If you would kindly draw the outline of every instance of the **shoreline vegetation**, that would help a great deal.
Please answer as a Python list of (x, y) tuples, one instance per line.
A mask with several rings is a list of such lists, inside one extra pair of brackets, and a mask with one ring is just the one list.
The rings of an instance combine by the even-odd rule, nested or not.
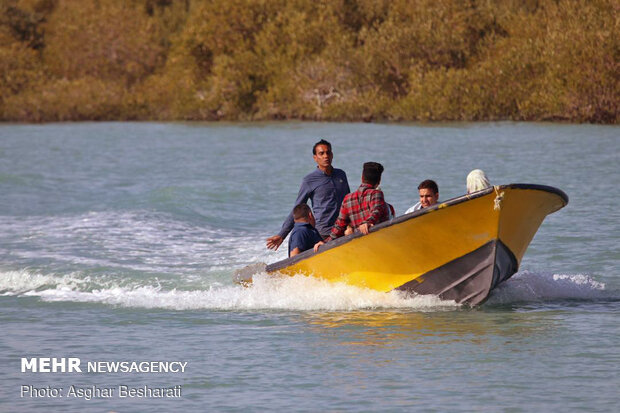
[(39, 122), (85, 120), (271, 120), (290, 119), (336, 121), (474, 121), (497, 120), (560, 121), (617, 124), (619, 120), (620, 84), (620, 33), (618, 0), (152, 0), (0, 0), (0, 121)]

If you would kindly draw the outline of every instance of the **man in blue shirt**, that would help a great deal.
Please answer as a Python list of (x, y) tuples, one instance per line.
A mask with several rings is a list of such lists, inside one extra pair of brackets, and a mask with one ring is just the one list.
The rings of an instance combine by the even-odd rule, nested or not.
[(323, 238), (315, 228), (315, 219), (310, 208), (307, 204), (303, 203), (296, 206), (293, 210), (294, 226), (289, 239), (289, 257), (292, 257), (302, 252), (312, 248), (318, 242), (323, 240)]
[[(305, 204), (310, 199), (316, 222), (316, 228), (323, 238), (327, 238), (335, 221), (338, 216), (341, 204), (346, 194), (350, 192), (346, 174), (343, 170), (332, 167), (333, 154), (331, 144), (322, 138), (313, 148), (313, 157), (317, 165), (317, 169), (304, 177), (295, 204)], [(266, 239), (267, 248), (277, 250), (294, 226), (293, 212), (291, 212), (286, 219), (279, 233)]]

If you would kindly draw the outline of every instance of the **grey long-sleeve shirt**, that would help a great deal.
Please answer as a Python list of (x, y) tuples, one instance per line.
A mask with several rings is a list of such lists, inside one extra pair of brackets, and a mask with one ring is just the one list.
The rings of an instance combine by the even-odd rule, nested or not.
[[(332, 227), (339, 214), (340, 207), (345, 196), (350, 190), (346, 174), (343, 170), (334, 168), (331, 175), (325, 174), (322, 170), (317, 167), (317, 169), (304, 177), (294, 206), (302, 203), (306, 203), (310, 199), (314, 216), (316, 220), (316, 228), (323, 237), (329, 236)], [(293, 227), (294, 223), (293, 215), (291, 211), (283, 224), (279, 234), (284, 240)]]

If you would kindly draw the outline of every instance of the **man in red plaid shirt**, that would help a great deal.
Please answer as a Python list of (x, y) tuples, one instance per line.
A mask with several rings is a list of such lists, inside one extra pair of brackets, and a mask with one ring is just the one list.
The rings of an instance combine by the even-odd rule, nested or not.
[[(369, 228), (384, 221), (388, 220), (389, 214), (387, 205), (385, 201), (381, 190), (376, 189), (380, 183), (382, 173), (384, 169), (380, 163), (372, 162), (368, 162), (364, 164), (362, 176), (362, 182), (359, 188), (355, 191), (346, 195), (340, 208), (339, 215), (331, 231), (330, 237), (327, 241), (335, 239), (343, 236), (348, 225), (355, 229), (357, 229), (365, 235), (369, 233)], [(313, 250), (318, 251), (319, 246), (325, 244), (322, 242), (318, 242)]]

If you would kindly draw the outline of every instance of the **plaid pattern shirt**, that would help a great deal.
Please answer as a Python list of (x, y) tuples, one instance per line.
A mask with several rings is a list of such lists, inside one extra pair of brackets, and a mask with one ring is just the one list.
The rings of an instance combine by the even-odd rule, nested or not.
[(351, 225), (353, 230), (364, 223), (372, 224), (374, 225), (382, 222), (388, 220), (388, 207), (384, 200), (382, 191), (375, 189), (369, 184), (362, 183), (360, 187), (355, 191), (346, 195), (340, 209), (339, 215), (331, 231), (330, 238), (335, 239), (344, 235), (347, 225)]

